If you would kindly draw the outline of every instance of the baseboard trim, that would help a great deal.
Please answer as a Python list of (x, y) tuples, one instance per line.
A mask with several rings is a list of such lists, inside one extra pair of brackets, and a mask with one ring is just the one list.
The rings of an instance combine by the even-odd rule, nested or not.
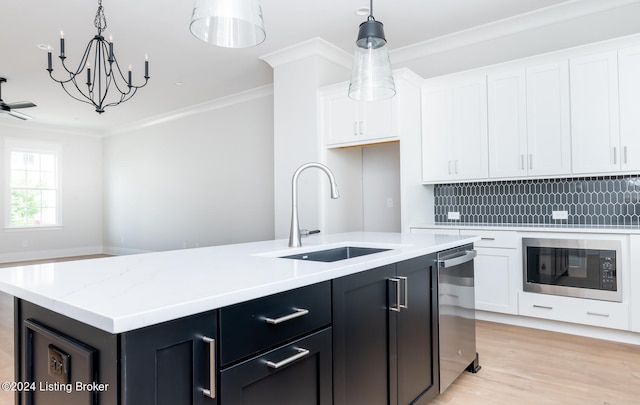
[(38, 260), (43, 260), (68, 257), (104, 254), (103, 246), (89, 246), (84, 247), (61, 249), (55, 249), (39, 251), (30, 251), (18, 252), (0, 253), (0, 263), (7, 263), (27, 261)]
[(496, 313), (476, 310), (476, 319), (481, 320), (506, 324), (568, 334), (631, 344), (640, 345), (640, 333), (635, 333), (630, 331), (618, 330), (564, 322), (514, 315)]

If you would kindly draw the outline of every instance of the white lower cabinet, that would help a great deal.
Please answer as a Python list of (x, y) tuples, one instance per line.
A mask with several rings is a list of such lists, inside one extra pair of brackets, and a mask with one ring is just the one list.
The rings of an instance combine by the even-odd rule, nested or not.
[(478, 254), (475, 260), (474, 266), (475, 274), (475, 305), (477, 310), (481, 310), (511, 314), (517, 315), (518, 311), (518, 300), (517, 292), (520, 268), (519, 264), (519, 255), (517, 250), (512, 249), (486, 248), (476, 247)]
[(459, 232), (466, 235), (475, 234), (482, 238), (473, 245), (478, 254), (474, 262), (475, 280), (475, 305), (477, 310), (496, 312), (517, 315), (518, 311), (518, 290), (522, 283), (522, 269), (519, 245), (520, 241), (515, 231), (499, 231), (463, 229)]
[(622, 303), (576, 298), (534, 293), (519, 292), (519, 315), (553, 320), (621, 330), (629, 330), (629, 307), (628, 303)]

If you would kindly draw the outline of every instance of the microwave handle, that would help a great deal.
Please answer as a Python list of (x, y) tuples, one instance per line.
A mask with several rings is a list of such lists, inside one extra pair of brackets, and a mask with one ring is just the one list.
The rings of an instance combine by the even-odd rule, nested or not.
[(471, 250), (465, 252), (461, 255), (448, 258), (438, 259), (438, 267), (442, 268), (446, 268), (453, 267), (466, 263), (472, 260), (477, 256), (477, 252), (475, 250)]

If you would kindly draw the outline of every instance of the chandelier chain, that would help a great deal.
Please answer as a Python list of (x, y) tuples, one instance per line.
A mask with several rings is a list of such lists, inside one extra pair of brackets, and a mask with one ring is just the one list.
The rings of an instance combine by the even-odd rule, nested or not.
[(99, 36), (107, 27), (107, 22), (106, 17), (104, 13), (104, 9), (102, 5), (102, 0), (99, 0), (99, 4), (97, 12), (94, 21), (94, 26), (98, 29), (99, 33)]

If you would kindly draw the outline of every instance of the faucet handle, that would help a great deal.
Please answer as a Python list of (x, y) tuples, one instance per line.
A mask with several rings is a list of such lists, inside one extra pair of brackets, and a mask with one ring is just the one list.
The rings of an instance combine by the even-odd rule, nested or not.
[(320, 230), (313, 230), (301, 229), (300, 232), (301, 236), (308, 236), (312, 234), (316, 234), (320, 233)]

